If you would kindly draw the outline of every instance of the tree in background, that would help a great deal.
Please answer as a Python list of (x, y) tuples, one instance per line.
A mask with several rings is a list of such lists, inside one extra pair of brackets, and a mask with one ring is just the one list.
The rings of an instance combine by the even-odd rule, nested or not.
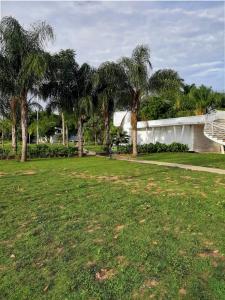
[(150, 50), (147, 46), (139, 45), (134, 49), (131, 57), (124, 57), (119, 61), (124, 70), (126, 77), (125, 82), (127, 89), (128, 99), (127, 106), (131, 111), (132, 140), (133, 150), (133, 156), (137, 156), (137, 118), (140, 106), (140, 102), (143, 95), (147, 94), (149, 83), (149, 69), (151, 69), (150, 54)]
[(110, 120), (120, 98), (121, 91), (123, 88), (124, 72), (120, 65), (113, 62), (106, 62), (101, 64), (98, 69), (96, 73), (97, 92), (98, 102), (99, 107), (103, 117), (104, 123), (105, 134), (104, 135), (104, 142), (107, 154), (109, 153), (110, 143), (111, 145), (110, 136)]
[(77, 74), (76, 83), (75, 96), (73, 99), (73, 111), (75, 115), (77, 123), (78, 129), (78, 153), (79, 157), (83, 157), (83, 126), (85, 122), (87, 122), (91, 115), (93, 110), (93, 99), (92, 95), (93, 89), (93, 83), (94, 69), (89, 66), (89, 65), (85, 63), (79, 67)]
[(53, 31), (51, 27), (43, 22), (32, 25), (30, 30), (26, 30), (20, 25), (18, 21), (11, 17), (6, 17), (2, 19), (0, 26), (1, 42), (1, 55), (6, 58), (9, 63), (8, 68), (13, 71), (9, 72), (13, 74), (13, 78), (15, 90), (15, 97), (19, 97), (21, 114), (22, 145), (21, 157), (21, 161), (26, 161), (27, 157), (28, 122), (28, 108), (27, 97), (28, 93), (33, 91), (34, 89), (44, 77), (47, 64), (47, 57), (43, 50), (45, 42), (53, 38)]
[(197, 87), (193, 86), (187, 96), (187, 101), (189, 101), (193, 110), (196, 115), (200, 115), (206, 113), (206, 108), (210, 106), (214, 107), (214, 109), (217, 105), (215, 97), (215, 94), (212, 89), (213, 88), (209, 88), (203, 85), (199, 86), (201, 87)]
[(40, 93), (48, 103), (47, 108), (50, 111), (58, 110), (61, 116), (62, 122), (62, 139), (63, 145), (68, 144), (68, 134), (66, 134), (68, 131), (68, 125), (67, 127), (68, 120), (65, 120), (65, 116), (69, 113), (71, 113), (71, 109), (73, 101), (74, 101), (75, 93), (74, 91), (77, 89), (77, 77), (78, 65), (75, 60), (75, 52), (70, 49), (62, 50), (58, 53), (51, 56), (47, 72), (47, 82), (44, 82), (40, 89)]

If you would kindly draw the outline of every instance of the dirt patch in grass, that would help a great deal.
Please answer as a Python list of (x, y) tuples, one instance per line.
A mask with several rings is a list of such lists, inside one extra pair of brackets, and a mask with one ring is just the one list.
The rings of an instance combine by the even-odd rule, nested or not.
[(124, 229), (125, 225), (120, 224), (122, 225), (117, 225), (114, 230), (116, 234), (114, 235), (114, 239), (117, 239), (121, 231)]
[(100, 269), (100, 271), (96, 272), (95, 277), (96, 280), (99, 281), (103, 281), (111, 279), (112, 277), (116, 275), (116, 271), (112, 269)]
[(201, 192), (200, 190), (199, 195), (202, 196), (200, 197), (207, 198), (207, 194), (205, 192)]
[(224, 255), (219, 252), (219, 250), (214, 250), (206, 248), (205, 250), (204, 248), (204, 251), (200, 253), (198, 253), (198, 257), (203, 258), (216, 258), (220, 260), (223, 260), (224, 262), (225, 258)]
[(21, 173), (23, 175), (33, 175), (37, 174), (36, 171), (32, 170), (26, 170)]
[(159, 282), (158, 280), (154, 279), (149, 279), (145, 281), (143, 285), (143, 287), (148, 288), (153, 288), (157, 286), (158, 286)]
[(117, 232), (120, 232), (125, 226), (126, 225), (117, 225), (115, 228), (116, 233)]
[(95, 239), (92, 241), (96, 244), (100, 244), (104, 243), (104, 240), (99, 238)]
[[(113, 183), (119, 185), (127, 186), (134, 183), (134, 178), (131, 176), (119, 176), (115, 175), (109, 176), (104, 175), (102, 176), (87, 174), (86, 172), (80, 173), (76, 173), (74, 172), (70, 174), (71, 177), (79, 179), (86, 179), (95, 180), (100, 183), (103, 182), (108, 182)], [(66, 174), (62, 174), (63, 176)]]
[(181, 296), (185, 296), (187, 293), (185, 288), (180, 288), (179, 291), (179, 295)]
[(86, 264), (86, 266), (90, 268), (90, 267), (94, 267), (97, 263), (95, 259), (94, 261), (88, 261)]
[(6, 175), (6, 173), (2, 172), (0, 172), (0, 177), (2, 177)]
[(101, 229), (101, 225), (99, 224), (95, 224), (93, 225), (89, 225), (87, 228), (86, 232), (91, 233), (96, 231), (97, 230)]
[(138, 222), (141, 224), (145, 223), (146, 220), (144, 219), (142, 219)]
[(127, 258), (125, 256), (119, 255), (121, 256), (117, 256), (116, 259), (118, 263), (121, 267), (124, 267), (129, 265)]

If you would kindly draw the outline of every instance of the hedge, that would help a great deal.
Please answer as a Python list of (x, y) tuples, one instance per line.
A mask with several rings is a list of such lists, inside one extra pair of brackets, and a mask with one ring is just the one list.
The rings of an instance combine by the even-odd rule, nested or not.
[[(34, 144), (30, 144), (32, 145), (28, 145), (28, 158), (40, 158), (61, 157), (69, 157), (76, 156), (78, 152), (78, 148), (73, 146), (65, 147), (67, 146), (59, 145), (54, 145), (40, 144), (36, 145)], [(16, 156), (15, 155), (11, 150), (9, 147), (7, 147), (3, 149), (0, 149), (0, 159), (12, 159), (16, 157), (20, 157), (21, 153), (21, 152), (20, 148)]]
[[(173, 152), (185, 152), (189, 151), (189, 149), (187, 145), (179, 143), (173, 142), (175, 143), (169, 144), (169, 145), (157, 142), (158, 143), (152, 144), (154, 143), (139, 145), (137, 145), (137, 149), (138, 153), (142, 153), (142, 154), (146, 153)], [(132, 153), (132, 145), (127, 145), (123, 146), (118, 146), (117, 149), (117, 153), (122, 154), (128, 154)]]

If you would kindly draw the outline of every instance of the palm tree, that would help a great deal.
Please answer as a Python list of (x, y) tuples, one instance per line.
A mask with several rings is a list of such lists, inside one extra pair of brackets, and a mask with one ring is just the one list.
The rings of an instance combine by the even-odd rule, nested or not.
[(152, 93), (162, 94), (173, 93), (177, 93), (181, 92), (181, 91), (184, 86), (183, 81), (184, 81), (175, 70), (169, 69), (162, 69), (157, 71), (150, 77), (149, 82), (149, 88)]
[(14, 96), (19, 97), (21, 114), (22, 144), (21, 157), (21, 161), (26, 161), (27, 157), (28, 120), (28, 109), (27, 96), (40, 82), (44, 76), (47, 64), (47, 55), (44, 53), (43, 48), (46, 41), (53, 38), (53, 32), (51, 27), (44, 22), (38, 23), (33, 25), (30, 30), (26, 30), (20, 25), (18, 21), (11, 17), (4, 17), (0, 23), (1, 45), (1, 52), (2, 56), (6, 57), (9, 62), (10, 70), (12, 70), (15, 92)]
[(110, 141), (110, 121), (115, 108), (120, 97), (120, 94), (123, 87), (124, 78), (124, 74), (123, 70), (120, 65), (113, 62), (106, 62), (101, 64), (96, 73), (96, 78), (95, 78), (97, 86), (95, 90), (98, 99), (98, 103), (100, 107), (100, 110), (103, 115), (105, 131), (105, 136), (104, 141), (106, 148), (107, 153), (109, 153)]
[(159, 96), (162, 99), (164, 99), (165, 104), (170, 104), (171, 108), (175, 111), (180, 109), (182, 104), (182, 93), (184, 86), (184, 81), (175, 70), (169, 69), (162, 69), (157, 71), (153, 74), (152, 75), (149, 80), (149, 90), (151, 95)]
[(16, 74), (15, 69), (14, 69), (9, 57), (7, 57), (2, 53), (0, 53), (0, 83), (1, 97), (1, 101), (4, 101), (5, 103), (11, 111), (10, 115), (11, 119), (12, 145), (13, 152), (16, 152), (16, 132), (17, 114), (19, 103), (19, 99), (16, 95), (16, 83), (14, 79), (14, 78)]
[(58, 53), (50, 57), (49, 65), (47, 72), (47, 81), (42, 84), (39, 90), (40, 94), (45, 100), (49, 100), (47, 107), (48, 111), (52, 111), (57, 109), (61, 116), (62, 122), (62, 142), (64, 146), (65, 144), (67, 128), (67, 123), (65, 120), (66, 113), (71, 112), (71, 107), (74, 96), (74, 90), (76, 87), (76, 77), (78, 66), (75, 60), (75, 52), (70, 49), (62, 50)]
[(126, 80), (127, 90), (129, 97), (128, 102), (128, 106), (131, 111), (131, 118), (132, 136), (133, 152), (133, 156), (137, 156), (137, 117), (140, 105), (140, 101), (142, 96), (148, 91), (149, 69), (152, 68), (150, 60), (150, 49), (146, 46), (142, 45), (138, 45), (133, 51), (131, 58), (123, 57), (120, 61), (120, 63), (123, 68), (126, 75)]
[(88, 64), (84, 63), (79, 69), (77, 73), (77, 78), (76, 83), (77, 85), (75, 91), (75, 95), (73, 103), (73, 110), (75, 114), (77, 122), (78, 128), (78, 153), (79, 157), (83, 157), (83, 126), (90, 116), (93, 110), (92, 94), (93, 88), (93, 81), (94, 71)]
[(215, 94), (212, 89), (213, 88), (209, 88), (203, 85), (202, 85), (199, 87), (193, 86), (190, 91), (188, 95), (188, 99), (192, 105), (193, 108), (196, 115), (203, 114), (206, 112), (206, 108), (210, 106), (214, 106), (216, 103), (215, 98)]

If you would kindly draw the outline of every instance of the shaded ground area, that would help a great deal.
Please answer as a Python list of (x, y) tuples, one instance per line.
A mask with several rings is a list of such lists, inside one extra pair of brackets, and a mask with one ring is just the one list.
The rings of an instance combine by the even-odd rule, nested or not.
[(131, 164), (127, 162), (94, 157), (85, 158), (38, 160), (23, 164), (11, 161), (0, 162), (0, 201), (0, 235), (1, 239), (0, 266), (0, 295), (5, 299), (149, 299), (223, 299), (225, 292), (225, 199), (225, 176), (150, 165)]
[(195, 165), (197, 166), (212, 167), (218, 168), (225, 169), (225, 155), (221, 154), (211, 153), (153, 153), (151, 154), (141, 155), (137, 158), (139, 159), (148, 160), (155, 160), (160, 161), (177, 163)]

